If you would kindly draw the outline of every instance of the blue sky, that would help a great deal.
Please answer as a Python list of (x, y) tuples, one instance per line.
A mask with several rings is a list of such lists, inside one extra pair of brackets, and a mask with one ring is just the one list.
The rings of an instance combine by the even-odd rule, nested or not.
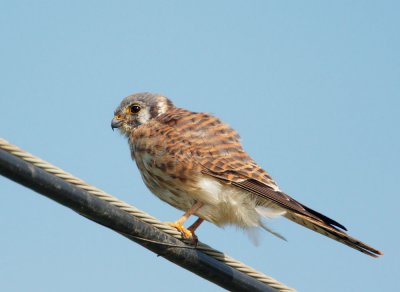
[[(178, 106), (216, 114), (240, 132), (245, 150), (276, 179), (281, 188), (298, 200), (344, 224), (352, 235), (384, 251), (386, 255), (376, 260), (283, 219), (273, 221), (270, 225), (289, 240), (284, 242), (265, 233), (261, 234), (261, 244), (255, 248), (242, 232), (232, 228), (221, 229), (206, 223), (197, 231), (201, 240), (301, 291), (386, 291), (399, 289), (399, 221), (397, 217), (399, 203), (400, 121), (400, 28), (399, 1), (203, 1), (1, 1), (0, 6), (0, 136), (165, 221), (175, 220), (182, 213), (159, 201), (146, 189), (130, 157), (126, 140), (109, 128), (113, 112), (123, 97), (137, 91), (153, 91), (169, 96)], [(180, 291), (220, 291), (218, 287), (172, 264), (124, 238), (29, 190), (1, 177), (0, 239), (0, 291)]]

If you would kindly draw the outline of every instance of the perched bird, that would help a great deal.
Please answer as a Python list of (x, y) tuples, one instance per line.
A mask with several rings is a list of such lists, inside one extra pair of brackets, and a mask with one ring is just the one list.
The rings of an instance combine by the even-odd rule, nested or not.
[[(181, 232), (184, 238), (196, 238), (194, 231), (205, 220), (220, 226), (235, 225), (243, 229), (262, 227), (280, 237), (262, 223), (262, 219), (281, 216), (349, 246), (375, 258), (384, 253), (346, 234), (347, 228), (326, 216), (302, 204), (281, 191), (276, 182), (242, 149), (237, 132), (210, 114), (193, 112), (177, 107), (165, 96), (149, 93), (137, 93), (125, 98), (115, 111), (111, 124), (112, 129), (117, 128), (128, 138), (132, 159), (136, 162), (146, 186), (159, 198), (169, 204), (185, 212), (183, 216), (171, 224)], [(183, 225), (190, 215), (195, 215), (199, 218), (187, 230)]]

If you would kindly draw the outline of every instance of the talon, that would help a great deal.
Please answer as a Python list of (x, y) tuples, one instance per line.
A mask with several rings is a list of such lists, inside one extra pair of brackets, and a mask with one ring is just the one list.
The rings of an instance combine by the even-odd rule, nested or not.
[(182, 225), (177, 222), (167, 222), (165, 223), (172, 227), (178, 230), (181, 234), (184, 239), (188, 239), (193, 240), (195, 237), (197, 240), (197, 237), (194, 233), (187, 229)]
[(197, 236), (193, 233), (196, 229), (204, 220), (200, 218), (193, 224), (187, 229), (183, 226), (183, 225), (190, 216), (203, 206), (203, 203), (199, 202), (196, 202), (190, 209), (186, 211), (184, 215), (180, 217), (177, 221), (173, 222), (166, 222), (164, 223), (178, 230), (181, 234), (184, 239), (191, 240), (193, 244), (197, 246), (198, 240)]
[(196, 247), (198, 243), (198, 240), (199, 242), (197, 235), (194, 233), (195, 232), (188, 229), (189, 232), (191, 232), (191, 237), (190, 239), (192, 244)]

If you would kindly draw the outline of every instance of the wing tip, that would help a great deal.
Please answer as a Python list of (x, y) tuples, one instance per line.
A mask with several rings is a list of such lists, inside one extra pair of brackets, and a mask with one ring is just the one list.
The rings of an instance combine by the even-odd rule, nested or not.
[(315, 216), (326, 223), (327, 224), (341, 229), (345, 231), (349, 231), (348, 230), (345, 226), (330, 218), (325, 215), (321, 214), (321, 213), (314, 210), (302, 204), (301, 204), (306, 211)]
[(378, 250), (372, 249), (365, 249), (363, 250), (362, 251), (362, 252), (374, 258), (379, 258), (384, 255), (384, 253)]

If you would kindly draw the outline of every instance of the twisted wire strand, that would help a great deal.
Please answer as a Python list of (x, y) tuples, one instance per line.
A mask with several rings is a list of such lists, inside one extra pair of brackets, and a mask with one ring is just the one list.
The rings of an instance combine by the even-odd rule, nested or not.
[[(154, 217), (139, 209), (93, 186), (65, 171), (33, 155), (10, 143), (4, 139), (0, 137), (0, 148), (10, 153), (15, 156), (20, 158), (74, 185), (107, 202), (142, 220), (143, 221), (174, 237), (181, 240), (182, 238), (180, 232), (168, 225), (163, 223)], [(264, 274), (225, 254), (203, 243), (199, 242), (197, 248), (206, 254), (230, 266), (260, 281), (281, 292), (291, 292), (295, 291), (294, 289), (289, 287), (273, 278)]]

